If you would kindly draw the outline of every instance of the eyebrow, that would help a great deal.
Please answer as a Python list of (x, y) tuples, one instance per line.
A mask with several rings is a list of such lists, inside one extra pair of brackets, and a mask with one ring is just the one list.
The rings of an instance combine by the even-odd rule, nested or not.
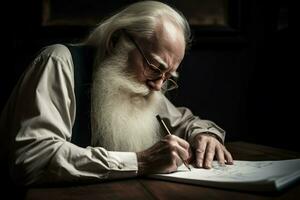
[[(151, 53), (152, 57), (153, 55), (153, 59), (155, 59), (159, 64), (160, 62), (161, 67), (162, 65), (164, 69), (165, 70), (169, 68), (168, 64), (163, 61), (161, 57), (154, 53)], [(176, 71), (170, 73), (172, 77), (177, 78), (179, 77), (179, 73)]]
[(169, 68), (168, 64), (163, 61), (161, 57), (154, 53), (151, 53), (152, 57), (162, 66), (163, 66), (163, 70), (165, 70)]
[(179, 77), (179, 73), (176, 71), (170, 73), (172, 77), (177, 78)]

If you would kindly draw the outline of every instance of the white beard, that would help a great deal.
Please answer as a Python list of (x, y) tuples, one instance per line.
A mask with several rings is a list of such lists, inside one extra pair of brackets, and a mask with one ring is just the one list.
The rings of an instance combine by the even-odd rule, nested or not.
[(160, 140), (160, 128), (155, 116), (158, 112), (161, 97), (161, 93), (150, 91), (146, 85), (139, 83), (125, 70), (127, 65), (127, 58), (126, 54), (119, 52), (118, 54), (106, 59), (95, 69), (94, 74), (91, 93), (92, 103), (91, 108), (92, 142), (91, 140), (92, 146), (100, 146), (112, 151), (131, 151), (136, 152), (144, 150), (148, 148), (158, 141)]

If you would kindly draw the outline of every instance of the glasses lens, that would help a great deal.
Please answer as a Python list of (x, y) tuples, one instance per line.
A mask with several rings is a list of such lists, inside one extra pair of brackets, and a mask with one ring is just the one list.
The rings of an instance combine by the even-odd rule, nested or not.
[(161, 71), (157, 68), (152, 67), (154, 66), (146, 65), (144, 68), (144, 74), (147, 78), (152, 79), (156, 79), (162, 76), (162, 75)]
[(175, 80), (169, 79), (167, 79), (164, 83), (162, 89), (164, 91), (170, 91), (178, 88), (178, 85)]

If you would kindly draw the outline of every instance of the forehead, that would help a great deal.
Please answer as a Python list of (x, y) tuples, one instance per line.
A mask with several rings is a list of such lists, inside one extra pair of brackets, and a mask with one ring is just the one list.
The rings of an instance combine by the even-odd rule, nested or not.
[(166, 65), (167, 68), (177, 68), (184, 56), (185, 50), (185, 43), (184, 36), (181, 30), (177, 27), (171, 23), (166, 21), (166, 22), (159, 23), (156, 27), (155, 33), (150, 40), (150, 44), (148, 49), (150, 54), (151, 54), (153, 59), (154, 59), (161, 64)]

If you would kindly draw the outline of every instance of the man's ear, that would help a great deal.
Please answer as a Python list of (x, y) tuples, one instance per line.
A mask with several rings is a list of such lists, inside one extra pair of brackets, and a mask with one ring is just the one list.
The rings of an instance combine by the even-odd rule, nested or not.
[(115, 47), (119, 40), (121, 36), (121, 32), (122, 34), (121, 30), (117, 30), (119, 31), (114, 32), (111, 37), (109, 46), (111, 50), (112, 49), (115, 48)]
[(119, 40), (121, 35), (120, 31), (115, 31), (111, 36), (109, 40), (105, 54), (105, 56), (111, 55), (111, 54), (116, 46)]

